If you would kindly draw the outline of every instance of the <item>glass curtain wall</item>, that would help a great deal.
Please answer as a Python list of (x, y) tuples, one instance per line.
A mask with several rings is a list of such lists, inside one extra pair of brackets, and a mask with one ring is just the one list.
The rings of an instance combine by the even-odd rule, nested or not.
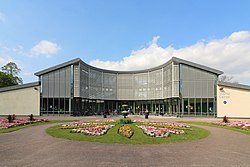
[(63, 68), (40, 76), (41, 86), (41, 115), (70, 115), (71, 113), (71, 107), (70, 109), (71, 103), (71, 98), (73, 95), (71, 91), (73, 90), (73, 79), (71, 75), (73, 75), (72, 69), (73, 70), (72, 66), (68, 66), (68, 67)]
[(217, 79), (217, 75), (201, 70), (188, 66), (180, 64), (180, 86), (181, 90), (180, 94), (182, 99), (182, 109), (181, 113), (182, 115), (193, 116), (215, 116), (216, 114), (215, 101), (216, 103), (216, 87)]

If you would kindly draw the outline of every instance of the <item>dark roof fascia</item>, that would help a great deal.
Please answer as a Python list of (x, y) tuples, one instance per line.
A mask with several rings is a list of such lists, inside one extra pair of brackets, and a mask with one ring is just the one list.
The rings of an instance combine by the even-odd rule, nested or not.
[(129, 74), (144, 73), (153, 71), (158, 70), (174, 62), (187, 65), (213, 73), (217, 75), (223, 74), (223, 72), (215, 69), (198, 64), (185, 60), (179, 58), (173, 57), (170, 60), (163, 64), (155, 67), (142, 70), (125, 71), (121, 71), (113, 70), (103, 69), (96, 67), (90, 65), (86, 63), (79, 58), (74, 59), (66, 62), (49, 68), (35, 73), (36, 76), (39, 76), (49, 72), (54, 71), (61, 68), (74, 64), (76, 64), (80, 63), (87, 67), (88, 67), (91, 69), (108, 73)]
[(223, 72), (219, 70), (212, 68), (202, 65), (195, 63), (185, 60), (175, 57), (172, 57), (172, 59), (173, 61), (178, 63), (183, 64), (194, 67), (200, 69), (213, 73), (219, 75), (223, 74)]
[(219, 81), (218, 84), (220, 86), (230, 87), (235, 88), (241, 89), (250, 90), (250, 86), (249, 85), (245, 85), (236, 83), (222, 82)]
[(29, 83), (20, 85), (11, 86), (0, 88), (0, 92), (3, 92), (15, 90), (27, 88), (37, 86), (41, 85), (40, 84), (40, 82), (31, 82), (33, 83)]
[(36, 76), (39, 76), (49, 72), (54, 71), (56, 70), (70, 65), (79, 63), (81, 60), (80, 58), (76, 58), (76, 59), (71, 60), (55, 66), (51, 67), (41, 71), (35, 73)]

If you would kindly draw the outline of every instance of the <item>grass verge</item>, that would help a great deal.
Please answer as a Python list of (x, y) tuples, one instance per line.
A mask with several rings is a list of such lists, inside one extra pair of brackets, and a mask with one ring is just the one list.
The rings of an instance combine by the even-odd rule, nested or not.
[(134, 134), (130, 139), (122, 136), (117, 133), (119, 127), (123, 125), (119, 124), (116, 124), (116, 126), (110, 129), (105, 135), (101, 136), (91, 136), (85, 135), (81, 133), (70, 133), (70, 129), (61, 129), (61, 125), (58, 125), (50, 127), (45, 131), (50, 135), (54, 137), (67, 139), (70, 140), (86, 141), (91, 142), (109, 143), (128, 144), (154, 144), (171, 143), (184, 142), (196, 140), (204, 138), (208, 136), (210, 132), (206, 130), (201, 128), (196, 127), (192, 127), (191, 130), (186, 130), (186, 134), (174, 135), (169, 136), (171, 137), (165, 138), (161, 138), (151, 137), (144, 134), (142, 130), (137, 127), (135, 123), (131, 124), (126, 124), (129, 126), (133, 129), (134, 133)]
[(213, 127), (226, 129), (235, 131), (245, 134), (250, 135), (250, 130), (241, 128), (239, 127), (235, 127), (223, 126), (210, 123), (206, 122), (186, 122), (184, 123), (193, 124), (207, 126)]
[(56, 123), (67, 122), (74, 122), (79, 120), (50, 120), (52, 121), (38, 123), (30, 124), (23, 125), (9, 128), (5, 129), (0, 129), (0, 134), (3, 133), (7, 133), (19, 130), (20, 129), (22, 129), (28, 127), (41, 125), (48, 124)]

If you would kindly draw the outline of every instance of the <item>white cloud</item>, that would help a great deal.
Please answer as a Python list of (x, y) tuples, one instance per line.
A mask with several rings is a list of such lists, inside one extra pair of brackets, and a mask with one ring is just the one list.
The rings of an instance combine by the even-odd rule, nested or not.
[(165, 48), (158, 45), (157, 43), (159, 36), (154, 37), (150, 44), (148, 46), (141, 49), (132, 51), (129, 57), (124, 57), (121, 61), (108, 61), (94, 60), (89, 63), (92, 65), (98, 67), (107, 69), (120, 70), (136, 70), (154, 67), (163, 64), (174, 56), (201, 64), (224, 71), (228, 75), (233, 75), (236, 81), (247, 83), (250, 84), (250, 70), (249, 66), (250, 62), (250, 31), (241, 31), (239, 32), (235, 32), (228, 36), (222, 39), (214, 39), (207, 41), (202, 41), (190, 46), (184, 48), (176, 49), (171, 46)]
[(0, 22), (5, 22), (6, 18), (4, 14), (0, 12)]
[(41, 41), (30, 50), (30, 56), (32, 57), (36, 57), (41, 55), (45, 55), (47, 57), (51, 57), (53, 55), (57, 54), (60, 49), (61, 49), (59, 45), (50, 41), (44, 40)]

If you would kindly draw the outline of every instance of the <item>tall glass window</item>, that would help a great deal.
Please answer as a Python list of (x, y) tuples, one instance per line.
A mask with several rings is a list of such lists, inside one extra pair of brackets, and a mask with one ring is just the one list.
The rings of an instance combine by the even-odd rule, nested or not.
[(209, 100), (208, 98), (208, 109), (209, 115), (214, 115), (214, 99), (210, 98)]
[(60, 114), (64, 113), (65, 110), (64, 105), (64, 98), (61, 98), (60, 101), (60, 107), (59, 108)]
[(54, 98), (54, 114), (58, 114), (59, 105), (59, 101), (58, 98)]
[(198, 98), (196, 100), (196, 115), (201, 115), (201, 100), (202, 99)]
[(207, 99), (203, 98), (202, 101), (202, 115), (207, 115)]
[(191, 98), (189, 100), (189, 105), (190, 115), (194, 115), (195, 113), (195, 105), (194, 100), (195, 99)]
[(184, 103), (184, 107), (183, 105), (184, 109), (184, 115), (188, 115), (189, 106), (188, 103), (188, 99), (183, 99)]
[(48, 114), (53, 114), (54, 107), (53, 102), (53, 98), (49, 98), (48, 101), (49, 102), (48, 107), (48, 112), (49, 110)]
[(65, 114), (69, 114), (69, 99), (67, 97), (65, 100)]
[(75, 96), (74, 95), (74, 67), (72, 64), (70, 67), (70, 85), (71, 97)]

